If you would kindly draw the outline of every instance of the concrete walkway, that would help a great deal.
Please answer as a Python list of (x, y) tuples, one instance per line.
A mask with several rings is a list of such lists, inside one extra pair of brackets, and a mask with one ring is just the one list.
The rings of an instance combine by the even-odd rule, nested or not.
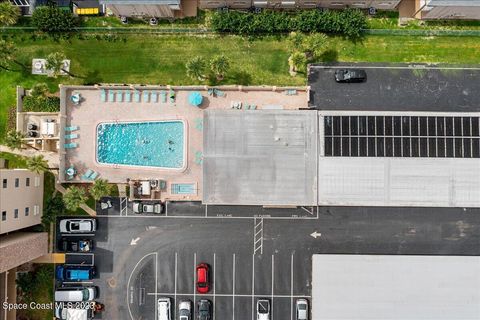
[(43, 155), (45, 159), (48, 163), (50, 168), (59, 168), (59, 157), (58, 153), (52, 152), (41, 151), (30, 148), (28, 149), (15, 149), (15, 150), (3, 145), (0, 145), (0, 152), (6, 152), (26, 157), (31, 157), (41, 155)]

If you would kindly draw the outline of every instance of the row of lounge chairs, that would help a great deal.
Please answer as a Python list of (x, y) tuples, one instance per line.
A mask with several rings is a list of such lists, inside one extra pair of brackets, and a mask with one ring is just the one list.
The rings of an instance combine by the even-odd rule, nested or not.
[(208, 95), (216, 97), (224, 97), (226, 95), (225, 92), (222, 91), (216, 88), (211, 88), (213, 89), (208, 89), (207, 94), (208, 92)]
[(81, 177), (82, 180), (87, 181), (92, 181), (96, 179), (99, 175), (99, 173), (94, 171), (90, 169), (88, 169)]
[(133, 91), (129, 90), (125, 90), (101, 89), (101, 94), (100, 92), (102, 102), (124, 102), (128, 103), (133, 102), (138, 103), (142, 102), (151, 103), (167, 103), (168, 100), (171, 104), (175, 102), (175, 92), (172, 90), (167, 91), (165, 90), (158, 91), (154, 90), (141, 90), (143, 91), (135, 90)]
[[(80, 136), (76, 133), (73, 132), (76, 131), (80, 128), (77, 126), (68, 126), (64, 128), (65, 134), (65, 140), (71, 140), (74, 139), (78, 138)], [(65, 141), (64, 148), (67, 149), (73, 149), (79, 146), (78, 145), (78, 144), (74, 142), (67, 143), (66, 141)]]
[(239, 110), (243, 108), (245, 110), (256, 110), (257, 108), (258, 107), (254, 104), (244, 104), (241, 102), (236, 102), (232, 101), (230, 107), (233, 109), (239, 109)]

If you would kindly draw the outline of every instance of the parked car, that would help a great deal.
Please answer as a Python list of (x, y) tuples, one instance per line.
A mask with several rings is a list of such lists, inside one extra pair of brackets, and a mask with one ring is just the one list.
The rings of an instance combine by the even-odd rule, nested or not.
[(92, 280), (96, 273), (96, 270), (94, 266), (65, 266), (61, 265), (56, 267), (56, 279), (63, 281), (79, 281)]
[(335, 80), (338, 82), (361, 82), (365, 81), (367, 76), (365, 71), (364, 70), (356, 69), (338, 69), (335, 73)]
[(178, 308), (179, 320), (191, 320), (191, 301), (187, 300), (184, 300), (180, 302)]
[(198, 314), (197, 312), (197, 319), (200, 320), (210, 320), (211, 318), (211, 303), (210, 301), (205, 299), (200, 299), (197, 305)]
[(257, 320), (270, 320), (270, 301), (266, 299), (259, 299), (257, 302)]
[(158, 320), (171, 320), (171, 299), (167, 297), (163, 297), (158, 299), (157, 304), (158, 302), (158, 309), (157, 307), (158, 313)]
[(93, 241), (91, 240), (86, 239), (78, 240), (73, 240), (65, 238), (62, 238), (59, 245), (59, 249), (64, 252), (89, 252), (93, 250)]
[(97, 287), (69, 287), (67, 288), (60, 288), (55, 291), (55, 301), (71, 302), (92, 301), (97, 297)]
[(138, 201), (133, 202), (133, 212), (138, 214), (145, 213), (152, 213), (159, 214), (163, 213), (163, 204), (160, 202), (150, 203)]
[(204, 263), (201, 263), (197, 265), (196, 270), (197, 279), (196, 280), (196, 286), (197, 292), (203, 294), (208, 293), (210, 289), (209, 280), (209, 268), (208, 264)]
[(309, 311), (308, 310), (308, 301), (305, 299), (297, 299), (296, 302), (296, 320), (308, 320)]
[(59, 227), (61, 233), (91, 233), (96, 231), (96, 220), (92, 218), (88, 219), (64, 219), (60, 220)]

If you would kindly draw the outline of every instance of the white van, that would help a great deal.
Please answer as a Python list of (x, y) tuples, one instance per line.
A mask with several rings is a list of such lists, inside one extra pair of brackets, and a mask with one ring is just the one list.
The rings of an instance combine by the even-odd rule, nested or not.
[(96, 287), (77, 287), (73, 288), (66, 288), (60, 289), (55, 291), (55, 301), (72, 302), (92, 301), (96, 298), (97, 292)]
[(167, 297), (163, 297), (158, 299), (158, 320), (171, 320), (171, 299)]

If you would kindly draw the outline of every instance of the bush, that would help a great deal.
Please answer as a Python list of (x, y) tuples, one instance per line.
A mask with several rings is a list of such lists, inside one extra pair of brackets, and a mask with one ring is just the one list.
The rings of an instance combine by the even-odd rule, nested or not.
[(25, 96), (23, 99), (23, 112), (60, 112), (60, 98), (56, 97), (38, 97), (40, 98), (29, 96)]
[(53, 6), (41, 6), (36, 8), (32, 15), (32, 24), (38, 29), (45, 32), (55, 33), (72, 31), (76, 24), (76, 20), (71, 12), (62, 10), (60, 8)]
[(346, 9), (341, 11), (327, 10), (329, 11), (309, 10), (303, 10), (292, 12), (283, 12), (267, 10), (258, 13), (254, 13), (234, 11), (220, 11), (212, 12), (208, 21), (211, 28), (218, 32), (226, 32), (244, 35), (284, 33), (294, 31), (298, 31), (306, 33), (317, 32), (321, 32), (344, 35), (348, 37), (359, 37), (363, 29), (367, 28), (367, 21), (365, 16), (360, 10), (354, 9)]

